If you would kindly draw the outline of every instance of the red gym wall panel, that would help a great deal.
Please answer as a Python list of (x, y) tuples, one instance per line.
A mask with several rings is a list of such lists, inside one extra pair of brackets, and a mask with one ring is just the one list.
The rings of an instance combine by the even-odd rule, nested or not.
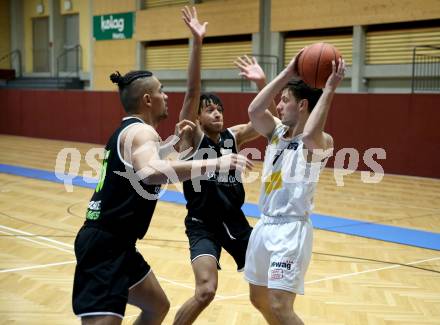
[(22, 91), (12, 91), (8, 90), (0, 89), (0, 132), (10, 134), (23, 135), (21, 132), (22, 117), (21, 110), (21, 105)]
[(407, 141), (408, 133), (409, 95), (385, 94), (342, 94), (335, 97), (332, 109), (328, 118), (327, 131), (333, 136), (335, 143), (335, 155), (341, 148), (356, 148), (359, 154), (359, 170), (369, 170), (363, 159), (366, 150), (373, 148), (383, 148), (386, 153), (387, 159), (378, 161), (383, 167), (386, 173), (390, 170), (405, 170), (405, 161), (407, 158), (408, 151), (403, 144)]
[[(380, 160), (373, 155), (374, 160), (381, 165), (386, 173), (440, 178), (440, 95), (428, 94), (337, 94), (334, 99), (333, 106), (329, 114), (326, 129), (333, 136), (335, 143), (335, 156), (341, 148), (355, 148), (359, 155), (359, 170), (372, 170), (362, 159), (367, 149), (374, 148), (383, 148), (386, 153), (386, 160)], [(0, 133), (55, 139), (96, 143), (104, 144), (112, 132), (119, 125), (124, 113), (117, 92), (17, 90), (0, 89)], [(247, 107), (256, 95), (252, 93), (219, 93), (225, 108), (225, 127), (248, 122)], [(174, 133), (174, 128), (184, 97), (184, 93), (168, 93), (168, 118), (162, 122), (157, 130), (164, 139)], [(258, 148), (264, 157), (266, 141), (261, 137), (245, 146)], [(329, 167), (333, 166), (333, 159), (329, 162)], [(347, 167), (348, 156), (344, 167)]]
[(440, 178), (440, 95), (415, 95), (411, 97), (411, 104), (409, 108), (409, 120), (407, 134), (408, 143), (399, 144), (404, 147), (408, 153), (408, 158), (406, 162), (406, 174)]

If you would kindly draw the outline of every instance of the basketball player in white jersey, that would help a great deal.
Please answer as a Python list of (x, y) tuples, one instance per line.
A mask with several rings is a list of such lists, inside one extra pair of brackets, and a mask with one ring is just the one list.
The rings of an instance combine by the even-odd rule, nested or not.
[[(284, 70), (258, 94), (249, 107), (249, 116), (254, 128), (269, 140), (265, 155), (262, 179), (263, 184), (260, 196), (260, 203), (261, 218), (252, 232), (247, 249), (245, 265), (245, 278), (250, 284), (250, 298), (252, 303), (263, 315), (269, 324), (304, 324), (292, 308), (297, 294), (304, 294), (304, 277), (312, 254), (312, 225), (309, 217), (313, 207), (313, 196), (320, 172), (332, 152), (333, 140), (331, 136), (323, 131), (328, 113), (336, 89), (344, 77), (345, 63), (340, 58), (337, 66), (333, 61), (333, 70), (323, 90), (313, 89), (297, 78), (295, 57)], [(275, 96), (282, 90), (281, 99), (277, 107), (280, 120), (273, 117), (266, 109)]]

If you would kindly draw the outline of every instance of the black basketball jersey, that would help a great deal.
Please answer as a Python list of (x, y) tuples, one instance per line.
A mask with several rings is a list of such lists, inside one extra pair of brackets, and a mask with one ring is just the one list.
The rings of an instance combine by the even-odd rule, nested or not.
[[(245, 198), (245, 194), (240, 175), (235, 170), (231, 170), (227, 173), (211, 172), (200, 178), (183, 182), (184, 195), (187, 201), (188, 214), (209, 223), (221, 221), (231, 218), (236, 219), (237, 215), (244, 216), (241, 210)], [(217, 144), (204, 134), (200, 143), (194, 154), (185, 160), (215, 158), (228, 154), (238, 152), (235, 138), (229, 128), (220, 133), (220, 139)], [(200, 184), (200, 188), (196, 188), (198, 184)]]
[[(131, 180), (140, 184), (138, 190), (140, 194), (135, 190), (129, 179), (120, 174), (121, 173), (127, 176), (135, 177), (134, 171), (132, 167), (129, 163), (123, 161), (119, 151), (119, 138), (122, 131), (129, 126), (138, 123), (145, 123), (137, 117), (128, 117), (123, 119), (120, 126), (113, 134), (110, 138), (105, 148), (105, 155), (98, 184), (88, 206), (85, 225), (96, 226), (108, 230), (116, 235), (133, 239), (138, 238), (143, 238), (149, 226), (157, 201), (157, 195), (160, 190), (160, 185), (146, 185), (138, 178)], [(139, 190), (140, 188), (149, 193), (149, 196)]]

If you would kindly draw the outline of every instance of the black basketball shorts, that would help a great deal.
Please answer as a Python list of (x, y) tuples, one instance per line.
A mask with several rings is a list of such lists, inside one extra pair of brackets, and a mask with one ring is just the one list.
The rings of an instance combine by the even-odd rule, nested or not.
[(75, 241), (75, 252), (77, 263), (75, 271), (72, 300), (74, 313), (79, 317), (105, 315), (113, 315), (123, 318), (128, 298), (129, 289), (143, 280), (149, 273), (150, 267), (135, 247), (135, 240), (131, 240), (119, 238), (104, 230), (93, 227), (84, 226), (79, 232)]
[(246, 251), (250, 235), (252, 231), (252, 227), (247, 224), (242, 225), (239, 229), (229, 229), (226, 224), (219, 224), (214, 230), (211, 225), (209, 226), (199, 219), (195, 217), (187, 216), (185, 220), (186, 234), (189, 240), (190, 248), (190, 258), (192, 262), (201, 256), (211, 256), (215, 258), (217, 263), (217, 268), (221, 269), (219, 261), (220, 261), (221, 251), (222, 247), (233, 257), (237, 265), (237, 270), (242, 271), (245, 264)]

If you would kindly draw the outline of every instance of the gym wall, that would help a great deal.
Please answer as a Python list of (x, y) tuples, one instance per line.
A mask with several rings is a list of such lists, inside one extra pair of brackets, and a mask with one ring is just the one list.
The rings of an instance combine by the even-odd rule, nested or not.
[[(109, 75), (113, 72), (117, 70), (125, 73), (136, 68), (136, 55), (137, 51), (135, 38), (130, 39), (120, 40), (93, 41), (93, 71), (91, 84), (93, 89), (104, 90), (115, 89), (109, 80)], [(104, 15), (113, 13), (136, 12), (136, 0), (93, 0), (92, 16), (99, 15)]]
[[(0, 57), (7, 54), (11, 51), (10, 44), (10, 8), (8, 0), (0, 0), (0, 40), (2, 40), (0, 43)], [(10, 63), (10, 59), (6, 59), (1, 61), (0, 62), (0, 69), (10, 69), (11, 67)]]
[(61, 15), (79, 14), (79, 42), (82, 48), (81, 53), (81, 63), (82, 71), (86, 73), (90, 72), (90, 58), (91, 53), (90, 48), (90, 36), (92, 32), (91, 21), (90, 8), (91, 10), (89, 0), (70, 0), (73, 7), (69, 10), (65, 10), (64, 5), (64, 0), (59, 0), (60, 2), (59, 6)]
[[(341, 148), (356, 148), (360, 156), (359, 170), (371, 170), (363, 161), (363, 156), (369, 148), (383, 148), (386, 152), (386, 160), (373, 159), (384, 167), (386, 173), (440, 178), (440, 134), (437, 129), (440, 118), (440, 96), (432, 94), (336, 94), (327, 122), (326, 129), (335, 139), (335, 156)], [(117, 92), (87, 91), (58, 91), (14, 90), (0, 89), (0, 100), (3, 104), (0, 113), (0, 133), (26, 136), (104, 144), (113, 130), (118, 126), (124, 114)], [(225, 127), (248, 122), (247, 107), (254, 97), (255, 93), (220, 93), (225, 109)], [(164, 139), (173, 133), (183, 101), (184, 93), (168, 93), (169, 117), (160, 125), (159, 132)], [(261, 138), (251, 143), (246, 147), (257, 147), (264, 156), (265, 140)], [(333, 166), (333, 158), (328, 166)]]
[(357, 0), (316, 0), (312, 1), (290, 0), (271, 0), (272, 5), (271, 18), (271, 30), (274, 32), (330, 28), (337, 27), (391, 23), (436, 19), (440, 18), (440, 7), (438, 0), (421, 0), (417, 1), (409, 0), (390, 1), (378, 0), (359, 1)]
[[(49, 17), (49, 4), (48, 0), (29, 0), (23, 2), (23, 12), (24, 34), (24, 52), (23, 56), (24, 66), (24, 73), (30, 73), (34, 71), (33, 63), (33, 42), (32, 38), (33, 32), (33, 18), (42, 18)], [(40, 14), (36, 12), (36, 6), (41, 4), (44, 11)]]

